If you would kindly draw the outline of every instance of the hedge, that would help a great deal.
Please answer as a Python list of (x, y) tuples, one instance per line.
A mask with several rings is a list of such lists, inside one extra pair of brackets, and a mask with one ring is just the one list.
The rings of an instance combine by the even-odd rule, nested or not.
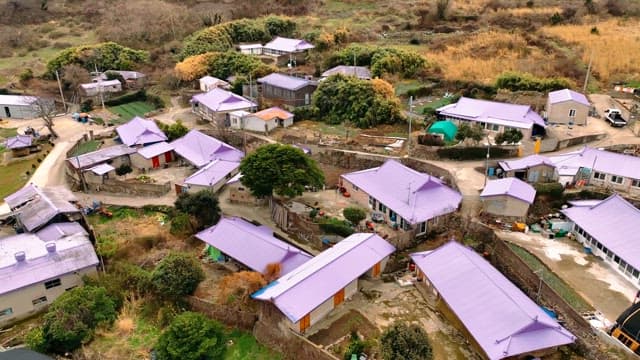
[[(479, 147), (449, 147), (436, 150), (439, 157), (455, 160), (478, 160), (486, 158), (487, 148), (478, 146)], [(490, 147), (490, 158), (494, 159), (499, 158), (508, 158), (514, 156), (514, 150), (497, 147)]]
[(558, 182), (552, 182), (548, 183), (537, 183), (533, 185), (536, 190), (536, 195), (538, 196), (542, 195), (546, 195), (550, 196), (554, 198), (561, 198), (563, 194), (564, 190), (563, 185)]
[(327, 234), (333, 234), (345, 237), (347, 237), (354, 233), (354, 231), (349, 222), (341, 220), (334, 218), (325, 218), (321, 220), (319, 225), (320, 229)]
[(159, 96), (147, 94), (145, 90), (140, 90), (135, 92), (126, 94), (121, 96), (110, 99), (103, 103), (107, 106), (115, 106), (129, 103), (137, 101), (145, 101), (153, 104), (156, 108), (160, 108), (164, 107), (164, 102)]

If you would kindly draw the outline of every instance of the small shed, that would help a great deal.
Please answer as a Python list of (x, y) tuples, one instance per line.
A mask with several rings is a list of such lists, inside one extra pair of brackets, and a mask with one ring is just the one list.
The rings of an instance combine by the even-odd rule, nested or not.
[(230, 85), (229, 83), (225, 81), (211, 76), (207, 75), (199, 79), (200, 90), (206, 92), (210, 91), (216, 88), (219, 88), (228, 89)]
[(530, 185), (516, 178), (507, 178), (503, 179), (493, 180), (488, 181), (485, 187), (480, 195), (485, 213), (498, 216), (521, 218), (526, 217), (529, 207), (534, 201), (536, 190)]
[(174, 148), (172, 144), (165, 142), (160, 142), (152, 145), (141, 148), (135, 153), (131, 155), (131, 160), (132, 166), (138, 169), (155, 169), (160, 167), (175, 160), (175, 157), (173, 153)]
[(6, 139), (3, 145), (8, 149), (12, 150), (12, 157), (19, 157), (28, 155), (32, 152), (39, 150), (39, 146), (34, 144), (33, 143), (33, 138), (29, 135), (17, 135), (17, 136)]
[(428, 130), (428, 133), (433, 134), (439, 134), (443, 135), (445, 141), (452, 141), (454, 140), (458, 130), (456, 125), (450, 121), (438, 121), (433, 123)]
[(564, 89), (562, 90), (553, 91), (548, 94), (547, 108), (546, 106), (547, 116), (548, 123), (586, 125), (587, 123), (587, 119), (590, 107), (589, 101), (585, 95), (569, 89)]
[(261, 55), (263, 51), (263, 47), (261, 43), (257, 43), (253, 44), (242, 44), (238, 46), (239, 49), (242, 54), (253, 55)]
[(87, 183), (94, 184), (103, 184), (105, 179), (109, 178), (110, 175), (113, 176), (115, 175), (115, 168), (109, 164), (104, 163), (93, 167), (84, 172), (84, 178)]
[(33, 96), (13, 95), (0, 95), (0, 118), (29, 119), (39, 117), (38, 105), (37, 103), (39, 99)]

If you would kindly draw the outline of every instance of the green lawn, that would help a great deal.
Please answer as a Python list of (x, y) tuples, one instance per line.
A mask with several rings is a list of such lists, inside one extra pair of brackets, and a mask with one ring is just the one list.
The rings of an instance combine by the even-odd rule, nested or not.
[[(12, 174), (9, 176), (0, 176), (0, 199), (1, 199), (13, 193), (23, 187), (27, 180), (28, 180), (35, 170), (32, 166), (34, 163), (37, 167), (37, 161), (33, 159), (13, 163), (5, 166), (0, 166), (0, 174)], [(25, 175), (28, 170), (29, 175)]]
[(282, 359), (282, 356), (274, 351), (269, 349), (258, 343), (252, 335), (248, 333), (236, 330), (234, 330), (228, 335), (228, 339), (234, 343), (228, 347), (224, 359), (227, 360), (242, 360), (246, 359), (259, 360), (278, 360)]
[(553, 289), (578, 312), (585, 312), (594, 310), (591, 305), (590, 305), (565, 282), (554, 273), (547, 268), (537, 257), (529, 252), (525, 249), (515, 244), (509, 243), (509, 245), (516, 254), (527, 263), (529, 267), (535, 271), (542, 269), (543, 280)]
[(137, 116), (143, 117), (145, 113), (147, 113), (155, 109), (153, 105), (149, 103), (141, 101), (137, 101), (129, 103), (111, 107), (108, 108), (111, 112), (118, 115), (119, 119), (110, 122), (118, 124), (126, 122)]
[(0, 138), (6, 139), (7, 138), (12, 137), (17, 135), (17, 128), (0, 128)]
[(76, 156), (80, 155), (97, 150), (99, 145), (100, 145), (100, 141), (96, 140), (92, 140), (79, 144), (76, 148), (76, 149), (71, 156)]

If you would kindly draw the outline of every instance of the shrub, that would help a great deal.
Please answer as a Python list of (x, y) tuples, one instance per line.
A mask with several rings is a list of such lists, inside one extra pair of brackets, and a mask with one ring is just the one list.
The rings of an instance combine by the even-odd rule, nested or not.
[(117, 262), (112, 267), (111, 271), (118, 281), (120, 286), (124, 290), (129, 291), (141, 296), (154, 292), (154, 286), (151, 277), (151, 272), (144, 269), (136, 265), (124, 262)]
[(513, 91), (534, 91), (545, 92), (563, 89), (572, 87), (572, 82), (565, 78), (539, 78), (527, 73), (505, 72), (498, 76), (496, 83), (496, 88), (505, 89)]
[(384, 47), (377, 47), (354, 44), (333, 53), (327, 60), (325, 66), (329, 68), (339, 65), (353, 65), (354, 61), (354, 55), (357, 65), (370, 67), (373, 76), (381, 76), (384, 74), (398, 74), (405, 78), (412, 78), (420, 74), (426, 69), (427, 65), (426, 59), (416, 52)]
[(176, 122), (170, 125), (164, 123), (156, 120), (156, 123), (162, 132), (163, 131), (167, 136), (169, 141), (172, 141), (181, 137), (182, 137), (188, 133), (189, 129), (183, 124), (181, 120), (176, 120)]
[(555, 12), (550, 18), (550, 22), (552, 25), (556, 25), (561, 23), (563, 21), (563, 17), (557, 12)]
[[(480, 160), (486, 158), (487, 151), (487, 147), (450, 147), (438, 149), (437, 152), (438, 156), (442, 158), (446, 158), (454, 160)], [(494, 159), (497, 158), (506, 158), (514, 156), (513, 151), (506, 149), (495, 147), (490, 148), (490, 157)]]
[(179, 211), (194, 217), (198, 223), (198, 230), (215, 224), (220, 220), (220, 210), (217, 197), (211, 190), (203, 190), (196, 193), (181, 193), (175, 202), (175, 208)]
[(421, 327), (415, 324), (408, 325), (404, 323), (396, 322), (389, 327), (382, 335), (380, 339), (381, 354), (384, 360), (394, 360), (398, 359), (411, 360), (430, 360), (433, 356), (431, 346), (427, 335)]
[(553, 182), (549, 183), (537, 183), (533, 185), (536, 190), (536, 195), (539, 196), (543, 195), (558, 199), (562, 197), (564, 190), (563, 185), (557, 182)]
[(123, 164), (116, 168), (116, 175), (120, 176), (125, 175), (132, 172), (132, 169), (130, 165), (126, 164)]
[(195, 290), (200, 282), (204, 279), (204, 273), (199, 262), (190, 255), (183, 253), (171, 253), (160, 261), (151, 274), (151, 279), (154, 286), (159, 295), (169, 299), (176, 300), (183, 296), (192, 294)]
[(319, 226), (322, 231), (327, 234), (333, 234), (338, 235), (343, 237), (347, 237), (354, 233), (352, 226), (348, 222), (335, 218), (325, 218), (321, 220)]
[(33, 79), (34, 75), (32, 69), (28, 68), (25, 68), (19, 75), (19, 79), (21, 82), (25, 82), (29, 80)]
[(356, 355), (358, 359), (362, 353), (364, 353), (365, 348), (365, 344), (359, 337), (356, 331), (352, 331), (351, 335), (351, 339), (344, 354), (343, 359), (346, 360), (352, 360), (352, 355)]
[(207, 74), (221, 79), (225, 79), (233, 75), (240, 75), (251, 76), (255, 79), (266, 75), (276, 70), (274, 68), (265, 64), (256, 57), (232, 51), (225, 52), (209, 52), (193, 56), (186, 58), (175, 66), (175, 73), (178, 78), (183, 81), (193, 81)]
[[(93, 100), (91, 99), (87, 99), (83, 101), (80, 106), (80, 111), (83, 112), (90, 112), (93, 108)], [(95, 119), (94, 120), (95, 122)]]
[(190, 216), (187, 213), (180, 212), (172, 217), (170, 227), (170, 233), (174, 235), (191, 235), (194, 231)]
[(185, 312), (175, 317), (169, 326), (160, 336), (157, 344), (155, 348), (159, 360), (217, 360), (222, 359), (226, 350), (226, 346), (224, 338), (224, 330), (221, 325), (207, 318), (202, 314), (191, 312)]
[(478, 126), (464, 123), (459, 127), (454, 139), (459, 141), (463, 141), (468, 138), (473, 140), (478, 143), (484, 136), (484, 131)]
[(357, 226), (361, 221), (365, 219), (367, 215), (364, 209), (356, 207), (348, 207), (344, 209), (343, 210), (343, 216), (353, 224)]
[(512, 128), (510, 128), (499, 134), (495, 137), (495, 140), (496, 144), (501, 144), (505, 143), (510, 144), (514, 144), (519, 142), (522, 140), (523, 136), (522, 132), (518, 129)]
[(430, 134), (423, 134), (418, 136), (418, 143), (422, 145), (429, 146), (444, 146), (444, 141), (442, 137), (436, 135)]
[(47, 352), (47, 344), (44, 335), (42, 327), (37, 327), (30, 330), (27, 334), (25, 338), (25, 342), (28, 348), (34, 351), (38, 352), (43, 353)]

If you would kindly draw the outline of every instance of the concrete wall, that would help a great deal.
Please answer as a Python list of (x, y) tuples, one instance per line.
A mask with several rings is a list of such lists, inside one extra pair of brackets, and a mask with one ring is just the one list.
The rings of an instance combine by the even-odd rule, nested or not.
[(244, 125), (244, 129), (246, 130), (258, 132), (267, 132), (272, 130), (278, 126), (275, 118), (269, 121), (265, 121), (255, 116), (248, 115), (243, 118)]
[(482, 198), (484, 212), (494, 215), (522, 218), (526, 217), (530, 205), (526, 202), (507, 195), (501, 195), (497, 196), (491, 196)]
[(366, 276), (372, 278), (379, 278), (384, 271), (387, 264), (389, 260), (389, 256), (386, 257), (380, 261), (380, 273), (376, 276), (373, 275), (373, 271), (374, 269), (373, 267), (366, 272), (365, 275)]
[[(7, 293), (0, 296), (0, 311), (11, 307), (14, 313), (10, 316), (0, 317), (0, 327), (27, 317), (45, 309), (51, 303), (68, 289), (77, 286), (83, 285), (82, 276), (87, 275), (96, 274), (96, 267), (92, 267), (79, 270), (75, 273), (70, 273), (60, 276), (61, 285), (50, 289), (46, 289), (43, 282), (39, 283)], [(32, 301), (46, 295), (47, 301), (34, 306)]]
[[(554, 104), (550, 104), (548, 100), (547, 105), (547, 118), (549, 123), (567, 124), (571, 121), (577, 125), (587, 125), (587, 118), (589, 110), (589, 106), (573, 101), (567, 101)], [(570, 110), (575, 110), (575, 116), (572, 118), (569, 117)]]
[(267, 84), (262, 84), (262, 97), (266, 100), (288, 105), (293, 107), (311, 105), (311, 96), (318, 86), (314, 85), (308, 85), (295, 91), (290, 90), (277, 87)]
[(188, 188), (187, 192), (190, 193), (196, 193), (203, 190), (209, 190), (215, 193), (219, 191), (224, 185), (228, 179), (224, 178), (219, 181), (211, 186), (192, 185), (188, 185)]
[(525, 173), (525, 177), (523, 180), (531, 183), (544, 182), (551, 182), (557, 180), (557, 173), (555, 168), (551, 166), (544, 164), (539, 165), (535, 166), (525, 169), (519, 170), (513, 170), (505, 172), (506, 177), (515, 177), (515, 174), (524, 171)]
[(619, 184), (612, 181), (612, 178), (614, 175), (608, 173), (598, 172), (605, 175), (605, 179), (599, 179), (595, 177), (597, 171), (592, 171), (590, 180), (589, 181), (589, 185), (601, 187), (606, 188), (620, 192), (623, 192), (635, 197), (640, 197), (640, 186), (633, 186), (634, 179), (639, 181), (637, 184), (640, 185), (640, 178), (640, 174), (638, 174), (638, 179), (635, 179), (624, 177), (621, 184)]
[[(124, 194), (138, 196), (151, 196), (155, 197), (164, 195), (171, 190), (171, 184), (168, 182), (161, 184), (147, 184), (135, 182), (127, 182), (116, 179), (105, 179), (102, 184), (87, 184), (90, 191), (101, 192), (108, 192), (118, 194)], [(77, 179), (73, 178), (69, 178), (74, 187), (81, 188), (81, 184), (78, 184)]]
[[(462, 120), (462, 119), (447, 117), (442, 117), (442, 120), (448, 120), (454, 122), (458, 126), (464, 124), (468, 124), (472, 126), (481, 126), (486, 133), (494, 135), (500, 134), (511, 127), (500, 125), (496, 125), (496, 127), (493, 127), (493, 124), (482, 123), (477, 121)], [(517, 128), (522, 132), (524, 139), (530, 138), (532, 135), (532, 129)]]
[(28, 105), (12, 105), (0, 104), (0, 118), (26, 119), (30, 119), (34, 118), (39, 117), (38, 111), (34, 106)]
[[(133, 168), (142, 169), (153, 169), (153, 163), (152, 159), (147, 159), (137, 153), (130, 154), (131, 164)], [(163, 154), (158, 155), (159, 165), (158, 167), (162, 167), (163, 165), (167, 163), (165, 156), (165, 153), (161, 153)], [(171, 157), (171, 161), (174, 161), (176, 157), (172, 150), (170, 151)]]

